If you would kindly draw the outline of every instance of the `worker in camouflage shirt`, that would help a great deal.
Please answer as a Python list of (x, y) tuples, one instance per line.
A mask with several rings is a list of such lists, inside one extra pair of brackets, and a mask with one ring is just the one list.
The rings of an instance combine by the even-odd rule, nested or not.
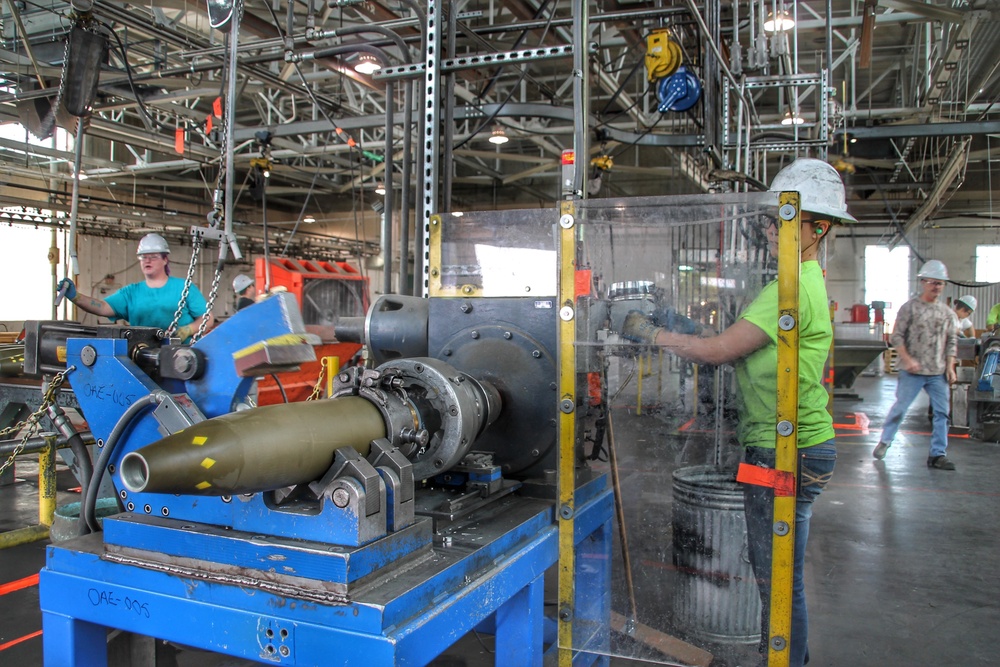
[(919, 296), (908, 301), (899, 309), (890, 341), (899, 356), (899, 373), (895, 401), (885, 421), (880, 441), (873, 452), (873, 457), (880, 460), (884, 458), (910, 405), (922, 389), (928, 394), (933, 412), (933, 426), (930, 450), (927, 465), (933, 469), (955, 470), (955, 465), (947, 458), (949, 405), (949, 385), (956, 381), (957, 319), (953, 311), (938, 301), (948, 277), (946, 265), (937, 260), (930, 260), (924, 264), (919, 273), (922, 291)]

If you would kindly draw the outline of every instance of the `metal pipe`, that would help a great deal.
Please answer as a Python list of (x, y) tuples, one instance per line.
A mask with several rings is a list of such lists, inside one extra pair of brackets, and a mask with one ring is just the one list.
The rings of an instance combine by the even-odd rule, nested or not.
[[(739, 90), (740, 86), (719, 52), (717, 44), (709, 36), (713, 34), (709, 29), (695, 4), (693, 0), (685, 0), (690, 12), (695, 18), (702, 32), (706, 37), (706, 41), (713, 52), (720, 68), (736, 89)], [(741, 98), (747, 106), (747, 108), (752, 110), (754, 108), (741, 92), (740, 94)], [(752, 111), (755, 122), (759, 124), (756, 113)]]
[[(575, 109), (586, 110), (590, 99), (589, 76), (587, 39), (589, 30), (589, 2), (574, 4), (573, 19), (573, 38), (576, 45), (573, 56), (573, 105)], [(585, 179), (589, 164), (589, 113), (580, 113), (574, 126), (574, 168), (571, 194), (573, 198), (586, 198)]]
[[(453, 163), (454, 131), (445, 131), (442, 137), (442, 154), (441, 161), (443, 168), (441, 190), (441, 213), (447, 213), (451, 211), (453, 180)], [(454, 117), (455, 99), (454, 95), (456, 75), (454, 71), (449, 71), (444, 74), (443, 116), (442, 123), (444, 128), (454, 128)], [(451, 11), (448, 17), (448, 26), (446, 42), (446, 55), (451, 58), (455, 57), (457, 25), (457, 12)]]
[[(233, 227), (233, 213), (235, 204), (234, 187), (235, 172), (234, 159), (233, 132), (235, 128), (236, 92), (238, 57), (237, 47), (239, 29), (243, 11), (242, 0), (237, 0), (237, 8), (232, 19), (233, 23), (229, 35), (230, 56), (227, 86), (225, 142), (225, 199), (224, 226), (225, 238), (231, 238)], [(220, 264), (224, 261), (229, 248), (228, 244), (224, 242), (219, 244), (219, 260)], [(268, 243), (266, 237), (263, 242)]]
[(400, 261), (398, 290), (400, 294), (409, 295), (413, 292), (409, 287), (409, 269), (408, 265), (409, 255), (410, 195), (410, 185), (412, 158), (412, 117), (413, 91), (414, 81), (408, 80), (404, 82), (404, 123), (402, 167), (401, 179), (399, 249)]
[[(48, 438), (57, 436), (53, 433), (43, 433), (40, 435), (28, 438), (20, 452), (25, 454), (40, 452), (48, 446)], [(18, 450), (21, 445), (21, 439), (10, 439), (6, 440), (0, 440), (0, 456), (10, 456), (13, 452)], [(91, 445), (96, 442), (92, 434), (88, 431), (79, 434), (83, 440), (84, 444)], [(69, 439), (65, 438), (57, 438), (56, 443), (56, 449), (66, 448), (70, 446)]]
[(385, 131), (386, 135), (385, 146), (383, 183), (385, 189), (382, 227), (381, 252), (383, 259), (383, 294), (392, 294), (392, 263), (393, 258), (392, 243), (392, 229), (394, 198), (393, 175), (394, 98), (394, 87), (391, 80), (385, 83), (386, 104), (385, 113)]
[(69, 274), (75, 277), (79, 272), (79, 266), (76, 247), (77, 218), (79, 207), (79, 186), (84, 136), (90, 120), (86, 117), (79, 117), (77, 127), (74, 150), (74, 169), (70, 218), (70, 231), (68, 243), (69, 247), (68, 252), (70, 261)]

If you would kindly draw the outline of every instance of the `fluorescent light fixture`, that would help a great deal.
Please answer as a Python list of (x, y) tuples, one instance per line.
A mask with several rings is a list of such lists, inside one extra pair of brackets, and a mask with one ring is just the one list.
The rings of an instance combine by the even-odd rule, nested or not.
[(763, 30), (768, 33), (782, 32), (786, 32), (792, 29), (795, 25), (794, 21), (785, 10), (779, 10), (777, 14), (777, 21), (770, 10), (767, 17), (763, 24)]
[(316, 218), (312, 215), (305, 215), (303, 219), (303, 223), (308, 224), (312, 224), (316, 222)]
[(375, 190), (376, 195), (385, 195), (386, 189), (383, 183), (380, 181), (376, 183)]
[(678, 266), (678, 271), (683, 272), (692, 272), (694, 271), (694, 267), (689, 265), (682, 265)]
[(359, 53), (357, 62), (354, 67), (355, 71), (360, 73), (369, 75), (381, 69), (382, 67), (378, 60), (372, 55), (368, 53)]
[(781, 121), (781, 125), (787, 126), (796, 125), (802, 125), (805, 121), (802, 117), (789, 111), (785, 115)]
[(494, 126), (494, 128), (489, 139), (489, 142), (499, 146), (506, 143), (510, 140), (505, 133), (504, 128), (500, 125)]

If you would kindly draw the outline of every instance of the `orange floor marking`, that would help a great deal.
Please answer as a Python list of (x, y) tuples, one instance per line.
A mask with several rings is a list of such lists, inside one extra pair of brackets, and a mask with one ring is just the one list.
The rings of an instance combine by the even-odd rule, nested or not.
[(3, 651), (16, 645), (23, 642), (42, 635), (43, 630), (39, 630), (34, 632), (16, 639), (12, 640), (0, 645), (0, 651)]
[(27, 577), (4, 584), (0, 585), (0, 595), (2, 595), (33, 586), (37, 585), (39, 581), (39, 573)]

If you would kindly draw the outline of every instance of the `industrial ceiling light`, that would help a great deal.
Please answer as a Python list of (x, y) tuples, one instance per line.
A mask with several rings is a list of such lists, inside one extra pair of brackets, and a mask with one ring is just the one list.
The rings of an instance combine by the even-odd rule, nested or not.
[(303, 219), (303, 223), (308, 224), (312, 224), (316, 222), (316, 218), (312, 215), (306, 215)]
[(359, 53), (357, 62), (353, 68), (358, 72), (364, 74), (369, 75), (381, 69), (381, 63), (372, 54), (366, 53)]
[(489, 139), (489, 142), (499, 146), (506, 143), (510, 140), (505, 133), (503, 126), (497, 124), (494, 128)]
[(780, 124), (786, 126), (797, 125), (802, 125), (805, 121), (802, 117), (795, 113), (788, 111), (782, 119)]
[(782, 9), (778, 11), (776, 20), (774, 13), (769, 11), (766, 19), (763, 24), (763, 30), (768, 33), (785, 32), (789, 31), (795, 26), (795, 22), (790, 16), (787, 11)]
[(380, 181), (377, 181), (375, 188), (375, 193), (378, 195), (385, 195), (386, 191), (384, 184)]

